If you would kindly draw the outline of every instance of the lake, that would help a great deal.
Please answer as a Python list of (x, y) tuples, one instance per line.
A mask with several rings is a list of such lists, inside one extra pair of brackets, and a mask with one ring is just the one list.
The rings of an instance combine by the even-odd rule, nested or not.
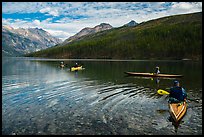
[[(202, 135), (202, 62), (164, 60), (166, 61), (138, 60), (87, 60), (83, 59), (79, 60), (28, 58), (22, 58), (2, 57), (2, 134), (7, 135), (53, 135), (144, 135)], [(168, 121), (169, 114), (167, 101), (168, 101), (167, 95), (157, 95), (157, 89), (163, 89), (168, 91), (175, 79), (134, 77), (128, 76), (124, 73), (125, 71), (142, 72), (154, 72), (156, 66), (159, 66), (161, 73), (170, 74), (180, 74), (185, 76), (177, 79), (186, 90), (189, 99), (187, 112), (176, 132), (173, 123)], [(68, 69), (76, 63), (83, 65), (85, 69), (77, 72), (72, 72)], [(66, 68), (60, 68), (59, 65), (62, 60), (66, 64)]]

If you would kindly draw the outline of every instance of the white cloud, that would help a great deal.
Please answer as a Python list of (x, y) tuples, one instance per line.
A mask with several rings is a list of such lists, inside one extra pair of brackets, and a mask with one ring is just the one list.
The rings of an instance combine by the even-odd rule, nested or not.
[[(39, 12), (48, 15), (52, 15), (52, 18), (46, 16), (41, 20), (37, 18), (31, 18), (30, 21), (27, 18), (26, 20), (20, 19), (6, 19), (2, 18), (2, 23), (5, 24), (10, 25), (15, 28), (16, 27), (35, 27), (42, 28), (46, 30), (50, 33), (57, 37), (64, 39), (69, 37), (75, 34), (85, 27), (93, 27), (101, 23), (108, 23), (114, 27), (118, 27), (123, 25), (127, 23), (131, 20), (134, 20), (139, 23), (149, 20), (171, 15), (189, 13), (202, 11), (202, 2), (177, 2), (173, 3), (157, 2), (62, 2), (64, 3), (58, 2), (15, 2), (2, 2), (2, 13), (35, 13)], [(55, 21), (53, 24), (53, 19)]]
[(40, 10), (41, 13), (45, 13), (50, 11), (50, 7), (46, 7), (48, 8), (44, 8)]
[(40, 10), (38, 10), (42, 13), (48, 13), (50, 15), (54, 16), (58, 16), (59, 14), (58, 10), (57, 9), (49, 8), (51, 7), (48, 7), (44, 8)]
[(187, 10), (191, 9), (195, 7), (195, 5), (190, 3), (184, 2), (180, 2), (182, 3), (174, 3), (172, 7), (172, 8), (177, 9), (183, 10)]
[(173, 3), (171, 9), (169, 10), (169, 14), (179, 14), (177, 13), (182, 14), (187, 13), (198, 12), (202, 11), (202, 2), (191, 2), (193, 3), (185, 2), (175, 3), (177, 2)]
[(45, 3), (41, 2), (37, 3), (33, 2), (2, 2), (2, 13), (33, 13), (38, 11), (40, 7), (41, 9), (46, 6), (43, 4)]
[(38, 26), (40, 25), (40, 21), (38, 20), (34, 20), (33, 23)]
[(5, 19), (3, 18), (2, 20), (2, 24), (5, 25), (10, 25), (13, 19), (8, 18), (10, 19)]
[(52, 36), (60, 38), (62, 40), (64, 40), (68, 38), (68, 36), (71, 36), (75, 34), (67, 32), (66, 32), (62, 30), (57, 30), (47, 29), (43, 29), (48, 32), (52, 35)]

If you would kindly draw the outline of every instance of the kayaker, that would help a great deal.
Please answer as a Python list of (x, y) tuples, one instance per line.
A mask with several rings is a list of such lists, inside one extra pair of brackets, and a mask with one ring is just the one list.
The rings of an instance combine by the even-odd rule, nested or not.
[(64, 67), (65, 66), (64, 62), (61, 62), (60, 65), (60, 67)]
[(155, 72), (157, 74), (161, 73), (160, 72), (159, 67), (157, 65)]
[(75, 63), (75, 67), (74, 65), (75, 68), (80, 66), (77, 64), (79, 63)]
[(180, 85), (179, 81), (176, 80), (175, 82), (174, 80), (173, 87), (170, 88), (169, 101), (169, 103), (177, 103), (182, 102), (187, 98), (187, 94), (184, 88), (180, 86)]

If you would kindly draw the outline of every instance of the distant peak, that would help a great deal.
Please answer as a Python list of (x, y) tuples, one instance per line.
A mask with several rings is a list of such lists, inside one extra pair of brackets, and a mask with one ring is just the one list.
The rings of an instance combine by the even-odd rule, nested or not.
[(139, 23), (137, 23), (133, 20), (130, 21), (130, 22), (124, 25), (125, 26), (130, 26), (128, 27), (132, 26), (135, 26)]
[(129, 23), (133, 22), (136, 23), (134, 20), (131, 20)]
[(99, 25), (96, 26), (111, 26), (112, 27), (110, 24), (106, 23), (102, 23)]
[(99, 25), (111, 25), (107, 23), (106, 23), (102, 23)]
[(41, 28), (36, 27), (34, 28), (29, 28), (27, 29), (36, 30), (44, 30)]
[(100, 24), (94, 27), (95, 28), (87, 27), (84, 28), (73, 36), (72, 36), (65, 40), (63, 44), (66, 44), (83, 36), (93, 34), (101, 31), (108, 30), (113, 28), (110, 24), (106, 23), (100, 23)]

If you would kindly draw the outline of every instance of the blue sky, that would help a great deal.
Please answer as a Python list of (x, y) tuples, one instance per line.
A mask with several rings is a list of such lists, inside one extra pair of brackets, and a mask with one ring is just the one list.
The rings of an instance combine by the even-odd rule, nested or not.
[(75, 34), (85, 27), (93, 27), (102, 23), (108, 23), (114, 27), (119, 27), (133, 20), (139, 23), (150, 20), (166, 16), (198, 12), (202, 11), (202, 2), (2, 2), (2, 25), (8, 25), (14, 28), (23, 27), (21, 28), (36, 27), (41, 28), (47, 31), (51, 34), (63, 40)]

